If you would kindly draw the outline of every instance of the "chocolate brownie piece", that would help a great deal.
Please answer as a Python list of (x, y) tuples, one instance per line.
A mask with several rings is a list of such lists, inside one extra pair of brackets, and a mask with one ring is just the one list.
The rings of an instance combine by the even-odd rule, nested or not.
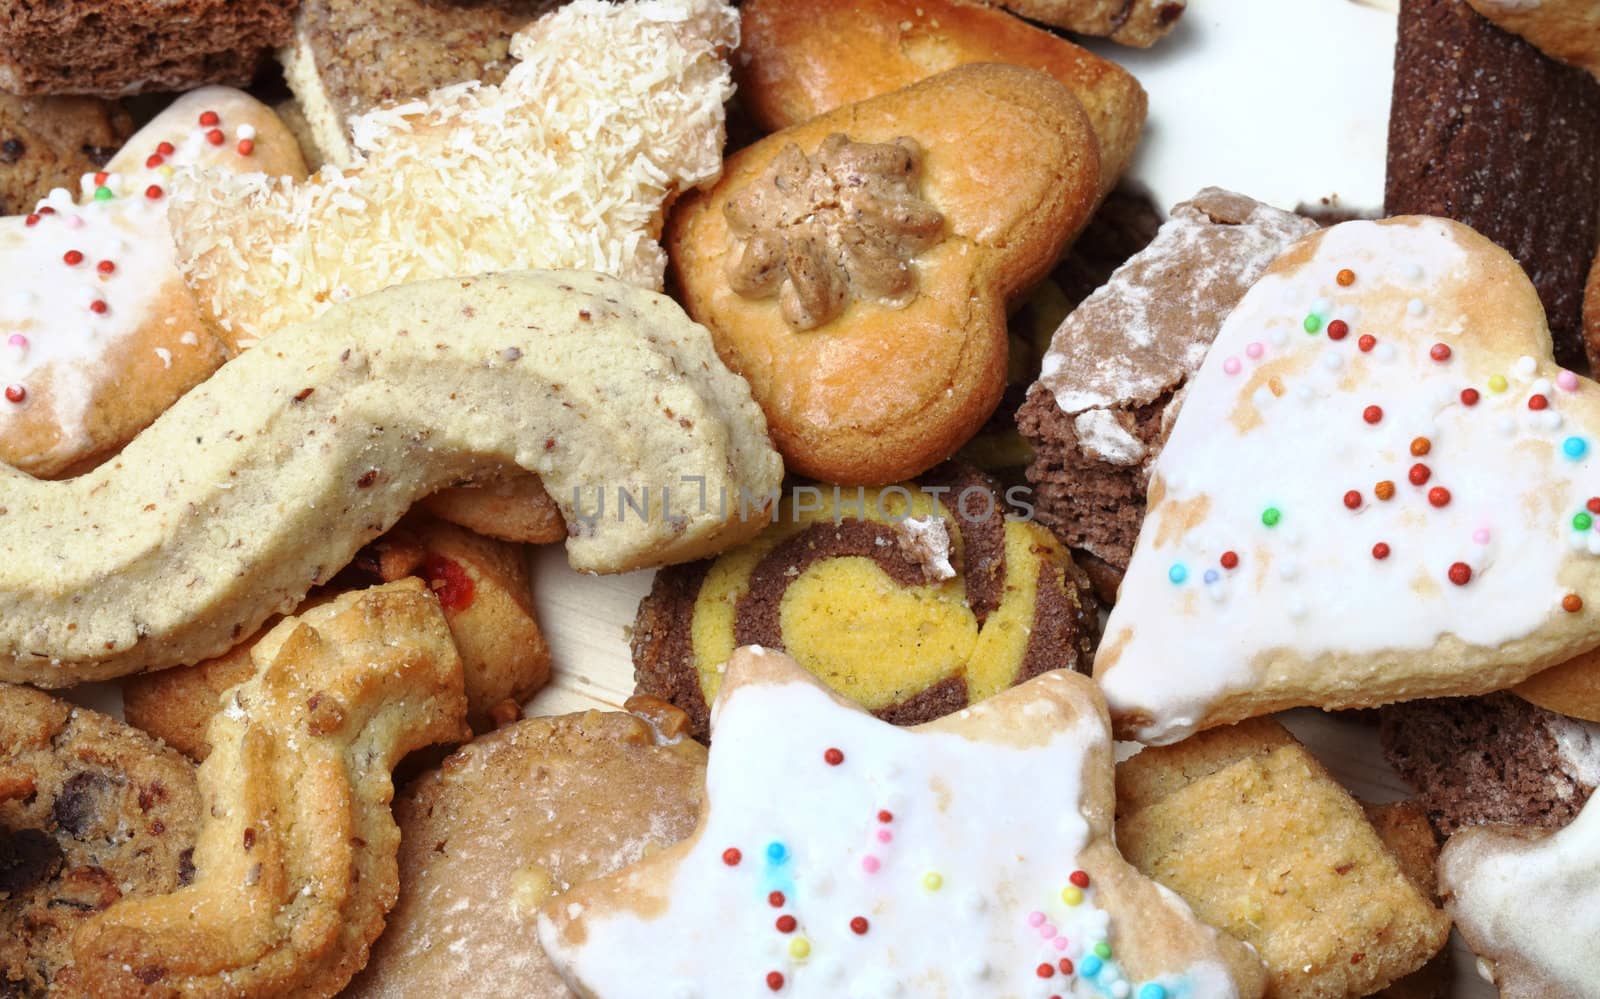
[(1295, 240), (1317, 228), (1313, 221), (1210, 187), (1176, 208), (1152, 241), (1079, 306), (1056, 331), (1039, 377), (1018, 415), (1018, 427), (1036, 451), (1027, 475), (1035, 489), (1036, 515), (1070, 546), (1087, 551), (1118, 573), (1125, 568), (1142, 521), (1149, 470), (1168, 434), (1181, 390), (1200, 365), (1227, 314), (1272, 261)]
[(77, 191), (80, 175), (101, 169), (134, 131), (132, 118), (119, 102), (80, 97), (28, 98), (0, 93), (0, 215), (26, 214), (55, 187)]
[(1586, 362), (1581, 331), (1582, 288), (1600, 228), (1600, 85), (1589, 74), (1550, 59), (1528, 42), (1493, 25), (1462, 0), (1402, 0), (1388, 141), (1385, 207), (1388, 214), (1429, 214), (1462, 221), (1510, 251), (1532, 278), (1545, 307), (1559, 363), (1582, 370)]
[(1533, 705), (1507, 692), (1478, 697), (1412, 701), (1383, 707), (1380, 733), (1385, 755), (1403, 779), (1417, 791), (1417, 799), (1441, 834), (1450, 835), (1462, 828), (1491, 823), (1551, 829), (1561, 828), (1575, 817), (1600, 779), (1600, 727), (1572, 720)]
[(208, 84), (248, 85), (268, 50), (289, 40), (295, 0), (57, 0), (14, 0), (0, 5), (0, 89), (17, 94), (79, 94), (115, 96), (144, 92), (185, 90)]

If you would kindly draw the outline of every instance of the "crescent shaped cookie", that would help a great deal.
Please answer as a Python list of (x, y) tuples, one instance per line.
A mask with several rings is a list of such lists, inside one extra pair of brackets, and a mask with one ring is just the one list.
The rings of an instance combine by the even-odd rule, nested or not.
[[(758, 532), (783, 474), (747, 385), (719, 364), (705, 330), (689, 321), (672, 301), (602, 274), (529, 272), (408, 284), (337, 307), (316, 321), (278, 333), (270, 348), (247, 351), (182, 399), (108, 465), (67, 482), (43, 482), (0, 468), (0, 678), (57, 686), (204, 660), (219, 655), (346, 565), (361, 546), (392, 526), (415, 500), (482, 468), (515, 464), (539, 474), (578, 531), (567, 542), (572, 565), (590, 571), (615, 571), (702, 557)], [(637, 506), (604, 516), (579, 517), (576, 504), (593, 505), (596, 491), (625, 491)]]
[(1122, 733), (1149, 742), (1173, 742), (1193, 730), (1303, 704), (1331, 709), (1500, 689), (1600, 644), (1600, 438), (1600, 387), (1552, 364), (1550, 337), (1534, 287), (1509, 255), (1465, 226), (1442, 219), (1405, 217), (1348, 223), (1306, 237), (1282, 255), (1232, 311), (1190, 389), (1170, 438), (1152, 472), (1148, 511), (1094, 668)]
[(878, 485), (913, 477), (948, 457), (981, 427), (1002, 396), (1007, 362), (1006, 306), (1055, 263), (1064, 245), (1087, 221), (1100, 195), (1098, 143), (1078, 102), (1063, 85), (1037, 71), (994, 63), (955, 68), (906, 88), (840, 108), (762, 140), (729, 158), (724, 178), (707, 193), (689, 195), (674, 209), (667, 230), (673, 275), (689, 314), (711, 329), (723, 360), (749, 380), (790, 469), (830, 483)]
[(573, 987), (584, 997), (881, 996), (904, 990), (924, 999), (970, 996), (1131, 995), (1146, 999), (1260, 996), (1265, 982), (1260, 962), (1241, 944), (1198, 921), (1183, 902), (1127, 865), (1112, 842), (1112, 744), (1103, 701), (1087, 677), (1055, 670), (945, 719), (907, 730), (879, 721), (830, 692), (788, 656), (754, 647), (734, 652), (716, 708), (704, 808), (694, 836), (615, 875), (579, 885), (542, 909), (540, 942)]

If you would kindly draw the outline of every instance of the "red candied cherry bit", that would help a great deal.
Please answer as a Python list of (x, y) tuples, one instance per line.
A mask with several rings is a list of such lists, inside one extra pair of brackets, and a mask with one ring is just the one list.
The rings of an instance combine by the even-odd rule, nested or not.
[(1355, 273), (1350, 268), (1345, 268), (1338, 271), (1336, 275), (1336, 281), (1339, 286), (1343, 287), (1347, 287), (1353, 284), (1355, 280)]
[(1451, 497), (1449, 490), (1440, 486), (1436, 486), (1428, 491), (1428, 499), (1431, 505), (1441, 508), (1449, 504)]
[(1591, 497), (1586, 503), (1586, 509), (1595, 514), (1600, 514), (1600, 497)]
[(786, 896), (780, 891), (772, 891), (768, 897), (769, 905), (775, 908), (780, 908), (786, 903)]
[(102, 315), (108, 311), (108, 304), (103, 300), (95, 300), (90, 303), (89, 307), (92, 312)]
[(1075, 870), (1069, 876), (1069, 882), (1074, 886), (1080, 889), (1085, 889), (1089, 887), (1090, 883), (1090, 877), (1084, 870)]
[(1466, 406), (1471, 407), (1476, 405), (1479, 401), (1481, 397), (1477, 389), (1467, 388), (1460, 393), (1461, 402)]
[(165, 159), (161, 154), (157, 153), (147, 158), (145, 165), (147, 169), (154, 169), (159, 167), (164, 163)]
[(175, 147), (171, 142), (163, 141), (157, 147), (157, 153), (164, 157), (172, 156), (175, 152)]
[(722, 857), (723, 862), (728, 866), (737, 866), (742, 860), (742, 853), (737, 847), (730, 847), (723, 852)]
[(84, 254), (79, 250), (73, 249), (65, 252), (63, 256), (63, 262), (69, 266), (76, 266), (82, 262), (84, 258)]
[(1541, 411), (1547, 408), (1549, 404), (1548, 399), (1542, 394), (1534, 394), (1529, 399), (1527, 404), (1529, 409), (1535, 411)]
[(14, 404), (19, 404), (25, 401), (27, 397), (27, 391), (25, 387), (19, 384), (12, 384), (5, 387), (4, 394), (6, 400)]
[(1358, 340), (1358, 347), (1361, 352), (1370, 352), (1376, 345), (1377, 341), (1375, 337), (1370, 334), (1364, 334)]
[(1043, 962), (1038, 965), (1036, 969), (1036, 975), (1041, 979), (1047, 979), (1051, 977), (1055, 974), (1055, 968), (1049, 962)]
[(782, 973), (777, 971), (770, 971), (766, 977), (766, 982), (769, 989), (774, 992), (780, 991), (786, 982)]
[(889, 823), (893, 821), (893, 813), (887, 810), (880, 810), (877, 814), (877, 820), (881, 823)]
[(101, 274), (111, 274), (115, 271), (116, 267), (115, 263), (110, 260), (102, 260), (97, 263), (96, 268)]
[(1343, 503), (1349, 509), (1354, 510), (1359, 508), (1362, 503), (1362, 496), (1360, 492), (1356, 490), (1348, 490), (1343, 497)]
[(864, 917), (860, 916), (856, 916), (851, 919), (849, 924), (851, 931), (857, 935), (864, 935), (868, 932), (869, 926), (868, 920)]
[(1223, 568), (1230, 570), (1235, 569), (1239, 563), (1239, 555), (1235, 552), (1230, 550), (1222, 553), (1219, 561)]
[(254, 146), (254, 141), (250, 139), (240, 139), (237, 144), (237, 151), (239, 155), (248, 157), (253, 154)]
[(842, 764), (844, 760), (844, 755), (842, 751), (834, 747), (830, 747), (824, 752), (823, 757), (826, 763), (831, 766), (838, 766)]
[(212, 129), (206, 133), (206, 141), (213, 146), (221, 146), (226, 140), (226, 135), (219, 129)]
[(1335, 319), (1328, 324), (1326, 332), (1330, 340), (1338, 341), (1343, 339), (1349, 334), (1349, 328), (1347, 323), (1343, 320)]
[(1408, 474), (1409, 481), (1416, 486), (1421, 486), (1427, 483), (1431, 475), (1431, 471), (1426, 464), (1418, 463), (1410, 467)]
[(1363, 411), (1362, 417), (1366, 423), (1375, 425), (1381, 421), (1383, 416), (1383, 412), (1382, 408), (1376, 405), (1369, 405)]
[(1390, 546), (1384, 542), (1379, 542), (1373, 545), (1371, 553), (1373, 558), (1380, 561), (1388, 558), (1391, 552)]
[(164, 194), (163, 189), (158, 185), (153, 184), (148, 186), (145, 192), (145, 196), (150, 200), (159, 200)]
[(38, 214), (30, 214), (26, 216), (25, 223), (26, 226), (31, 227), (36, 226), (42, 217)]
[(797, 926), (797, 922), (794, 916), (786, 914), (778, 917), (775, 923), (776, 929), (781, 933), (788, 934), (794, 932)]
[(1468, 585), (1472, 577), (1472, 568), (1464, 562), (1456, 562), (1449, 567), (1448, 577), (1453, 584), (1460, 586)]
[(200, 115), (198, 120), (200, 126), (207, 128), (212, 128), (220, 124), (220, 116), (213, 110), (207, 110)]

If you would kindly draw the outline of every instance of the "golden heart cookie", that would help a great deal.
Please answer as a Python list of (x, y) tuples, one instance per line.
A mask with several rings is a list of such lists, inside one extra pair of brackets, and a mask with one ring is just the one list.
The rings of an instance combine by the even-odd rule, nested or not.
[(1600, 644), (1600, 388), (1551, 362), (1551, 340), (1535, 290), (1511, 256), (1463, 225), (1440, 219), (1410, 217), (1345, 224), (1308, 236), (1285, 252), (1234, 308), (1189, 390), (1174, 429), (1152, 472), (1147, 515), (1095, 664), (1120, 732), (1145, 741), (1172, 742), (1190, 731), (1298, 705), (1343, 708), (1500, 689)]
[(701, 823), (691, 838), (612, 876), (579, 885), (544, 907), (539, 940), (581, 995), (612, 999), (666, 995), (827, 997), (894, 994), (909, 987), (918, 997), (1120, 994), (1218, 999), (1262, 994), (1263, 967), (1244, 945), (1199, 922), (1183, 902), (1124, 862), (1114, 844), (1111, 739), (1103, 701), (1090, 679), (1054, 670), (951, 717), (911, 729), (894, 728), (827, 691), (812, 675), (782, 653), (744, 647), (733, 654), (718, 701)]
[(1064, 245), (1085, 224), (1098, 198), (1099, 147), (1081, 107), (1064, 86), (1038, 72), (997, 64), (960, 67), (894, 92), (847, 106), (768, 137), (729, 158), (723, 179), (707, 193), (684, 198), (669, 220), (667, 238), (675, 281), (690, 314), (711, 329), (722, 359), (747, 378), (766, 414), (776, 444), (793, 470), (828, 482), (881, 484), (915, 476), (947, 457), (978, 430), (999, 401), (1006, 375), (1006, 306), (1052, 266)]

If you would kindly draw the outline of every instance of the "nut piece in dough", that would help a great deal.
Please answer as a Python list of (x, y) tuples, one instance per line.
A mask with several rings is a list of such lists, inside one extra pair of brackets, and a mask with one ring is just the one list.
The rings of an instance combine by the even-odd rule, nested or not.
[(207, 735), (213, 751), (198, 772), (204, 822), (194, 851), (195, 882), (171, 894), (122, 901), (80, 929), (73, 943), (77, 966), (90, 993), (108, 997), (330, 997), (361, 967), (397, 896), (399, 832), (390, 811), (393, 767), (411, 750), (467, 738), (461, 666), (437, 601), (420, 581), (409, 580), (339, 598), (334, 615), (315, 627), (293, 618), (283, 621), (257, 651), (257, 675), (231, 692)]

